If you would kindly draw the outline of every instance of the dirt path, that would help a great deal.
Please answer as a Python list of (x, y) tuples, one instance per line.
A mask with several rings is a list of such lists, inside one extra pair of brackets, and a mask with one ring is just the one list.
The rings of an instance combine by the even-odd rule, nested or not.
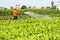
[(26, 14), (35, 18), (41, 18), (45, 19), (48, 18), (46, 19), (52, 18), (48, 15), (44, 15), (31, 12), (23, 12)]

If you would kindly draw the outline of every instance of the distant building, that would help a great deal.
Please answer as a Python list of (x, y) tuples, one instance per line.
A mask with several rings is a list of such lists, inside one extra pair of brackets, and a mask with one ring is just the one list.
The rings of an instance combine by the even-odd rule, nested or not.
[(20, 4), (16, 4), (16, 9), (20, 9)]
[(40, 6), (36, 6), (33, 8), (37, 9), (41, 9), (41, 7)]
[(0, 7), (0, 10), (4, 9), (2, 8), (4, 7)]
[(26, 8), (36, 9), (40, 9), (42, 7), (38, 6), (29, 6)]
[(60, 2), (54, 2), (54, 7), (55, 5), (57, 10), (58, 8), (60, 11)]
[(26, 8), (37, 9), (43, 9), (52, 8), (49, 6), (29, 6)]

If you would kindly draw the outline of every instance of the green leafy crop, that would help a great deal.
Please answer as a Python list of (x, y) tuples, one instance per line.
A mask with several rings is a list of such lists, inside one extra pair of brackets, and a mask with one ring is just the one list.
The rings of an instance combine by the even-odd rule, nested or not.
[(8, 21), (10, 20), (0, 20), (0, 40), (60, 40), (60, 18), (58, 17), (52, 17), (51, 19), (47, 20), (43, 19), (45, 20), (41, 19), (37, 19), (31, 18), (26, 19), (12, 20)]

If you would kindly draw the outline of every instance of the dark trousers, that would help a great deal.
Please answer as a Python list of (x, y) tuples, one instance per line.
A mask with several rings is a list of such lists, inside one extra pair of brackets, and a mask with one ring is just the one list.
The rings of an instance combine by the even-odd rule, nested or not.
[(14, 16), (14, 20), (18, 19), (17, 18), (17, 16)]

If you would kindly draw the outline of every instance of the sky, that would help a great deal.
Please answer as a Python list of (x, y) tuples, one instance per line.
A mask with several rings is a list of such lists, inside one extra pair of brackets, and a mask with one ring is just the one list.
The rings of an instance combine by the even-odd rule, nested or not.
[[(7, 8), (11, 6), (15, 7), (16, 5), (17, 4), (29, 6), (50, 6), (51, 4), (51, 2), (52, 0), (0, 0), (0, 6), (4, 7), (8, 7)], [(60, 1), (60, 0), (53, 0), (55, 2)]]

